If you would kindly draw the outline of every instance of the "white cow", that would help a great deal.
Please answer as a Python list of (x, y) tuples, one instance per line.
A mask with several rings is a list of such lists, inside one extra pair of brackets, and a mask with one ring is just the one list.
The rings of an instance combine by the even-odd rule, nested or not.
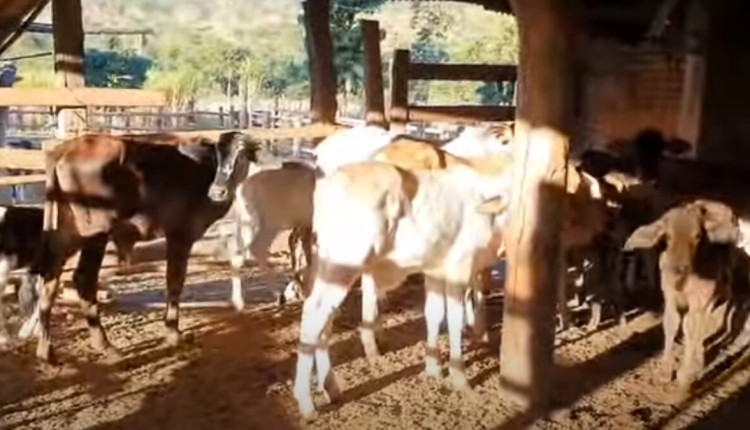
[(318, 183), (315, 190), (313, 227), (317, 235), (318, 254), (315, 258), (314, 279), (311, 294), (304, 303), (300, 332), (300, 343), (294, 389), (294, 394), (303, 416), (309, 419), (315, 411), (310, 392), (310, 381), (314, 360), (318, 371), (318, 382), (333, 401), (340, 392), (332, 372), (327, 347), (332, 315), (344, 299), (354, 281), (363, 273), (363, 295), (368, 290), (380, 292), (398, 287), (409, 273), (425, 273), (427, 337), (426, 373), (438, 376), (441, 369), (437, 352), (439, 327), (447, 312), (450, 343), (451, 378), (455, 389), (469, 389), (468, 381), (464, 372), (461, 350), (461, 334), (464, 316), (463, 297), (474, 275), (495, 261), (505, 218), (505, 203), (509, 196), (510, 176), (506, 157), (485, 157), (480, 159), (467, 159), (441, 170), (406, 170), (387, 163), (372, 161), (342, 166)]

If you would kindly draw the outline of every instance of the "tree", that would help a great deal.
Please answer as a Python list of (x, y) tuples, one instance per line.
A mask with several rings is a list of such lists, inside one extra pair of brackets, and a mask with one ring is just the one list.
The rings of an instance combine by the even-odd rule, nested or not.
[(147, 74), (153, 63), (151, 59), (137, 55), (130, 51), (102, 51), (95, 49), (86, 50), (84, 58), (84, 64), (85, 82), (87, 86), (118, 88), (141, 88), (146, 80)]
[[(416, 32), (416, 38), (411, 47), (411, 60), (426, 63), (442, 63), (448, 61), (449, 57), (445, 47), (445, 37), (452, 23), (449, 15), (440, 7), (433, 4), (425, 5), (420, 1), (411, 3), (412, 15), (410, 25)], [(413, 95), (415, 101), (424, 103), (428, 101), (429, 95), (429, 84), (425, 82), (415, 82), (410, 85), (409, 93)]]

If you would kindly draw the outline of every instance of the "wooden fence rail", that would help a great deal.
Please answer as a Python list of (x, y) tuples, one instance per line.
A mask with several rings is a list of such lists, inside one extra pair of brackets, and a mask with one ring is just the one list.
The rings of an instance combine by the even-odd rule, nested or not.
[(469, 124), (488, 121), (513, 121), (515, 116), (515, 106), (474, 106), (470, 105), (448, 106), (422, 106), (409, 104), (408, 81), (415, 80), (480, 81), (487, 82), (510, 82), (515, 85), (517, 78), (517, 70), (515, 65), (446, 64), (431, 64), (410, 62), (410, 50), (395, 50), (391, 71), (391, 105), (389, 111), (389, 121), (392, 129), (403, 132), (407, 123), (411, 121), (420, 122), (449, 122)]

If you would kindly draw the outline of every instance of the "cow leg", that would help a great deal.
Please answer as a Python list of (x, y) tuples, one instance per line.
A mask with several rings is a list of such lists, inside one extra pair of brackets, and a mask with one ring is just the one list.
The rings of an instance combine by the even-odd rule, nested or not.
[(135, 244), (137, 240), (137, 230), (132, 227), (124, 226), (115, 231), (113, 231), (112, 240), (115, 245), (118, 263), (118, 271), (123, 274), (127, 274), (131, 272), (132, 264), (132, 257)]
[(378, 290), (372, 275), (368, 274), (363, 274), (361, 278), (362, 306), (362, 321), (360, 329), (360, 338), (367, 358), (371, 359), (380, 355), (377, 343), (375, 332), (377, 328), (378, 310)]
[(101, 324), (97, 299), (98, 276), (104, 255), (108, 237), (105, 233), (85, 239), (78, 264), (73, 276), (73, 282), (79, 295), (82, 313), (86, 319), (90, 334), (92, 347), (98, 351), (115, 357), (119, 355), (115, 348), (111, 345)]
[[(253, 238), (250, 244), (249, 249), (259, 268), (262, 276), (266, 283), (267, 288), (274, 292), (273, 283), (273, 279), (271, 267), (268, 262), (270, 254), (269, 249), (278, 232), (264, 229), (260, 229)], [(285, 302), (284, 291), (277, 293), (277, 305), (282, 306)]]
[(427, 343), (425, 359), (425, 374), (434, 377), (440, 377), (442, 373), (442, 369), (440, 363), (440, 356), (438, 346), (438, 340), (440, 328), (445, 316), (445, 286), (443, 282), (435, 279), (431, 276), (425, 275), (425, 282), (426, 293), (424, 310), (427, 329)]
[(480, 272), (479, 276), (475, 278), (476, 284), (467, 288), (464, 295), (465, 310), (465, 316), (468, 326), (472, 327), (475, 340), (484, 343), (489, 341), (486, 325), (486, 297), (491, 280), (491, 269), (488, 268)]
[[(558, 276), (560, 277), (561, 281), (557, 290), (557, 302), (559, 317), (559, 325), (558, 330), (561, 332), (566, 331), (570, 326), (571, 315), (567, 305), (568, 291), (567, 272), (568, 264), (564, 262), (560, 267)], [(567, 261), (563, 259), (563, 262)]]
[(709, 309), (700, 309), (690, 309), (685, 316), (683, 327), (685, 342), (683, 354), (683, 359), (677, 372), (677, 381), (679, 386), (683, 388), (688, 388), (705, 366), (704, 347), (703, 343), (705, 339), (706, 328), (707, 322), (705, 316)]
[(612, 254), (611, 260), (612, 264), (607, 266), (608, 268), (612, 267), (612, 271), (608, 278), (611, 282), (614, 293), (615, 310), (618, 317), (618, 322), (620, 327), (625, 327), (627, 323), (626, 308), (626, 295), (628, 288), (624, 276), (623, 271), (628, 259), (622, 252), (618, 250), (611, 250)]
[(304, 301), (300, 330), (300, 340), (294, 386), (294, 396), (297, 401), (303, 419), (309, 419), (313, 417), (315, 410), (311, 395), (310, 384), (313, 365), (317, 359), (318, 377), (328, 391), (329, 399), (334, 400), (339, 391), (335, 376), (330, 370), (330, 362), (327, 347), (322, 341), (323, 333), (335, 311), (343, 301), (348, 291), (348, 287), (356, 277), (347, 275), (345, 279), (339, 279), (335, 282), (328, 281), (327, 272), (323, 277), (317, 276), (310, 296)]
[(235, 244), (233, 248), (230, 246), (231, 254), (230, 258), (231, 278), (231, 302), (236, 311), (240, 311), (244, 309), (245, 304), (242, 286), (242, 281), (240, 272), (242, 267), (245, 265), (245, 250), (244, 239), (240, 231), (240, 223), (238, 219), (234, 224), (235, 228), (234, 240)]
[(466, 286), (461, 284), (453, 283), (449, 283), (446, 289), (446, 302), (450, 350), (449, 369), (450, 378), (454, 389), (458, 391), (466, 391), (471, 389), (465, 373), (462, 351), (462, 333), (464, 321), (463, 293)]
[[(312, 259), (312, 230), (308, 227), (296, 227), (289, 236), (288, 245), (290, 250), (291, 264), (293, 278), (286, 287), (284, 293), (286, 299), (299, 299), (304, 300), (309, 293), (308, 288), (308, 281), (310, 274), (310, 263)], [(304, 263), (301, 261), (304, 257)], [(299, 252), (301, 247), (301, 255)]]
[(12, 258), (3, 254), (0, 258), (0, 350), (3, 350), (10, 346), (11, 340), (7, 328), (7, 322), (5, 316), (3, 300), (4, 292), (6, 286), (8, 282), (10, 271), (12, 270), (13, 264)]
[(183, 239), (176, 239), (167, 236), (167, 271), (166, 275), (167, 291), (167, 303), (165, 315), (166, 339), (167, 346), (177, 346), (180, 342), (179, 319), (179, 305), (181, 293), (183, 288), (187, 270), (188, 260), (192, 247), (192, 243)]
[(674, 343), (680, 326), (681, 318), (673, 294), (665, 292), (664, 297), (665, 301), (665, 305), (662, 323), (664, 335), (664, 347), (661, 360), (662, 373), (666, 380), (671, 380), (674, 363), (674, 358), (673, 354), (674, 348)]
[(59, 289), (60, 281), (59, 276), (62, 268), (61, 264), (52, 277), (44, 278), (44, 282), (39, 299), (38, 304), (39, 335), (36, 352), (36, 356), (40, 359), (47, 362), (54, 362), (55, 358), (51, 342), (50, 327), (51, 311)]

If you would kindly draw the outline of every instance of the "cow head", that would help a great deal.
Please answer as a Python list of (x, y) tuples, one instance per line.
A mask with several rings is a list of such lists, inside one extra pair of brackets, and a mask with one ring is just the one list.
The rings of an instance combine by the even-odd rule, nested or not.
[(660, 265), (663, 274), (670, 273), (677, 275), (683, 275), (689, 273), (693, 268), (693, 259), (702, 241), (706, 240), (711, 243), (720, 244), (736, 243), (739, 238), (739, 228), (737, 218), (729, 207), (721, 203), (702, 200), (697, 201), (671, 209), (655, 222), (638, 228), (631, 235), (624, 246), (625, 250), (632, 250), (638, 248), (649, 248), (663, 242), (666, 246), (660, 257)]
[(220, 203), (230, 200), (234, 191), (247, 177), (250, 164), (259, 162), (257, 156), (260, 146), (258, 142), (239, 132), (228, 132), (220, 135), (216, 148), (217, 167), (214, 179), (208, 191), (209, 198), (215, 202)]

